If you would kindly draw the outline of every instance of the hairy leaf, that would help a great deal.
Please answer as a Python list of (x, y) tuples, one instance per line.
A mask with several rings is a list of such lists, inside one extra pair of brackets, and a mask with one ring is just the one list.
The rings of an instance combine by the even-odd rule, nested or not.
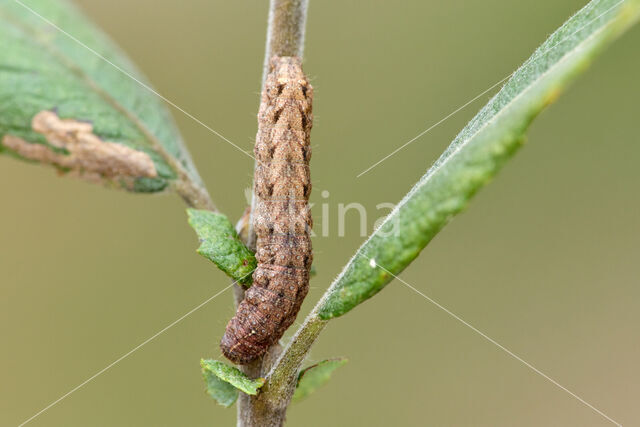
[(325, 360), (304, 369), (300, 372), (296, 389), (293, 397), (293, 401), (298, 401), (305, 398), (327, 383), (330, 379), (333, 371), (347, 363), (349, 359), (341, 358), (333, 359)]
[[(253, 380), (248, 377), (238, 369), (216, 360), (206, 360), (202, 359), (201, 364), (202, 370), (209, 385), (207, 373), (212, 375), (225, 382), (231, 385), (235, 388), (249, 395), (256, 395), (265, 382), (264, 378), (260, 378)], [(227, 395), (227, 403), (230, 398)]]
[(158, 97), (152, 93), (146, 79), (116, 45), (98, 29), (67, 0), (0, 0), (0, 125), (0, 151), (24, 159), (52, 165), (60, 170), (93, 181), (106, 182), (138, 192), (156, 192), (164, 189), (183, 174), (189, 175), (191, 181), (200, 182), (197, 173), (167, 110)]
[(196, 251), (201, 255), (213, 262), (224, 272), (239, 283), (245, 285), (250, 285), (252, 281), (251, 274), (258, 264), (252, 251), (248, 249), (240, 239), (234, 227), (225, 215), (204, 210), (188, 209), (189, 223), (196, 232), (202, 245)]
[(640, 16), (640, 0), (594, 0), (572, 17), (544, 43), (513, 75), (501, 90), (459, 134), (448, 148), (358, 251), (333, 284), (320, 304), (318, 314), (322, 320), (342, 315), (378, 292), (409, 264), (452, 217), (464, 209), (474, 194), (491, 179), (522, 144), (529, 124), (545, 107), (554, 101), (571, 80), (584, 70), (601, 49), (637, 21)]

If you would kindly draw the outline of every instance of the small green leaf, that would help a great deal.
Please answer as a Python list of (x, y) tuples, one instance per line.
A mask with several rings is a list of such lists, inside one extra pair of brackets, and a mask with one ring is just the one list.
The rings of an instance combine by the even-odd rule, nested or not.
[[(238, 369), (216, 360), (203, 360), (200, 361), (202, 369), (208, 384), (209, 384), (207, 373), (216, 377), (222, 381), (247, 394), (252, 395), (256, 395), (265, 382), (265, 378), (260, 378), (253, 380), (248, 377)], [(229, 401), (230, 397), (228, 395), (226, 401)]]
[(164, 190), (173, 182), (188, 176), (192, 182), (200, 184), (200, 180), (178, 131), (161, 99), (153, 93), (147, 80), (120, 49), (67, 0), (28, 0), (23, 2), (0, 0), (0, 152), (22, 159), (52, 165), (60, 171), (95, 182), (102, 182), (137, 192), (156, 192)]
[(443, 227), (457, 214), (463, 210), (476, 192), (488, 183), (525, 140), (525, 132), (535, 117), (558, 96), (575, 77), (582, 72), (604, 47), (629, 28), (640, 18), (640, 0), (593, 0), (553, 34), (513, 75), (501, 90), (471, 121), (461, 132), (442, 155), (396, 207), (383, 223), (360, 248), (327, 292), (318, 309), (318, 317), (325, 320), (342, 315), (378, 292), (418, 256), (420, 252)]
[(207, 386), (207, 393), (222, 406), (229, 407), (233, 405), (237, 399), (239, 394), (239, 390), (229, 383), (221, 379), (209, 370), (203, 368), (202, 370), (203, 376)]
[(333, 371), (347, 363), (349, 359), (343, 358), (323, 360), (317, 364), (310, 366), (300, 372), (296, 389), (293, 397), (293, 401), (299, 401), (305, 398), (327, 383), (329, 381)]
[(223, 271), (233, 279), (244, 285), (250, 285), (252, 281), (251, 272), (257, 267), (257, 262), (253, 253), (241, 241), (234, 227), (225, 215), (205, 210), (188, 209), (189, 223), (196, 232), (202, 245), (196, 251), (201, 255), (213, 262)]

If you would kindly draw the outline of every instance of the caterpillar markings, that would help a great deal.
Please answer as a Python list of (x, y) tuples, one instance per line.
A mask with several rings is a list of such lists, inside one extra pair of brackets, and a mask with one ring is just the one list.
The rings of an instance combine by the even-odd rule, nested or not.
[(239, 364), (246, 364), (264, 354), (268, 348), (280, 339), (286, 330), (294, 321), (308, 290), (309, 274), (312, 261), (310, 234), (312, 223), (308, 202), (311, 189), (309, 163), (311, 155), (310, 140), (313, 90), (301, 68), (301, 59), (297, 57), (273, 57), (270, 61), (270, 70), (263, 89), (258, 117), (258, 131), (254, 151), (257, 163), (254, 175), (254, 190), (255, 196), (253, 224), (256, 235), (256, 257), (259, 264), (253, 274), (253, 285), (246, 291), (244, 299), (239, 305), (236, 314), (229, 322), (221, 342), (222, 353), (230, 360)]

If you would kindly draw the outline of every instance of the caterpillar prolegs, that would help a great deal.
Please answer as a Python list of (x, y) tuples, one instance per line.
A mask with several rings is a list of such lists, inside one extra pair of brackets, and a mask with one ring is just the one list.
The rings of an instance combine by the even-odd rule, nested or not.
[(246, 291), (244, 299), (238, 307), (236, 314), (229, 322), (221, 342), (222, 353), (230, 360), (239, 364), (246, 364), (264, 354), (269, 347), (279, 340), (295, 319), (308, 290), (309, 275), (312, 259), (310, 232), (312, 221), (308, 205), (311, 188), (309, 166), (311, 154), (310, 141), (313, 90), (302, 70), (300, 57), (272, 57), (270, 63), (270, 70), (263, 89), (258, 117), (258, 131), (254, 151), (257, 163), (254, 175), (254, 191), (255, 195), (253, 225), (256, 235), (256, 255), (258, 266), (253, 274), (253, 285)]

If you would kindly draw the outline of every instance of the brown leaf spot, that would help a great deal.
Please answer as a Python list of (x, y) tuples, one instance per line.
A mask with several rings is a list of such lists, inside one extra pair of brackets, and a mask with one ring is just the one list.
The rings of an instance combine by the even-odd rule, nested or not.
[(155, 178), (157, 174), (154, 163), (148, 154), (117, 143), (103, 141), (93, 133), (93, 124), (69, 119), (60, 119), (53, 111), (42, 111), (32, 118), (32, 129), (36, 132), (42, 134), (51, 145), (60, 148), (67, 150), (69, 154), (65, 154), (56, 152), (46, 145), (32, 143), (11, 135), (4, 135), (2, 144), (24, 158), (66, 169), (73, 175), (92, 182), (117, 181), (124, 181), (128, 186), (132, 184), (134, 178), (142, 177)]

